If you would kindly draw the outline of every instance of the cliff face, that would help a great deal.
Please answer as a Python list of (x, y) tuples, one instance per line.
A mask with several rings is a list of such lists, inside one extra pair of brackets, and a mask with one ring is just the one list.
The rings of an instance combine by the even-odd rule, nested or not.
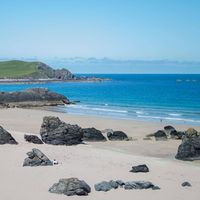
[(45, 79), (51, 78), (51, 79), (55, 78), (53, 79), (66, 80), (71, 80), (75, 78), (75, 77), (69, 70), (65, 69), (56, 69), (56, 70), (45, 64), (41, 62), (39, 64), (38, 62), (37, 70), (38, 68), (37, 72), (31, 75), (30, 78)]

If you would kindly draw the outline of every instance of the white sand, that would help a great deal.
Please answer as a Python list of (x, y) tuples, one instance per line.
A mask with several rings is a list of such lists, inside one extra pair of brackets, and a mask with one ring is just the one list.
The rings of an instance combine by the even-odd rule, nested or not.
[[(194, 200), (199, 199), (200, 193), (200, 166), (199, 162), (187, 162), (175, 160), (174, 156), (180, 141), (169, 141), (165, 142), (147, 141), (142, 140), (144, 135), (155, 131), (163, 127), (165, 124), (137, 122), (135, 121), (106, 119), (96, 117), (74, 116), (65, 114), (46, 111), (18, 109), (8, 109), (6, 110), (0, 110), (0, 125), (9, 130), (19, 143), (19, 145), (0, 145), (0, 152), (1, 161), (0, 174), (0, 199), (5, 200), (58, 200), (66, 199), (117, 200), (126, 199), (124, 200), (134, 199), (138, 200), (155, 199), (163, 200), (171, 199), (182, 200), (186, 199)], [(30, 144), (24, 141), (23, 137), (24, 133), (31, 133), (38, 134), (43, 116), (48, 115), (58, 116), (67, 123), (76, 123), (83, 127), (95, 127), (99, 129), (112, 128), (116, 130), (121, 130), (126, 131), (128, 135), (138, 139), (137, 141), (121, 142), (88, 143), (87, 145), (80, 145), (67, 147), (65, 146), (39, 145)], [(62, 195), (52, 194), (48, 192), (50, 186), (61, 178), (68, 178), (75, 177), (85, 180), (92, 187), (92, 192), (86, 197), (69, 197)], [(128, 191), (123, 189), (112, 190), (106, 193), (102, 192), (96, 192), (94, 189), (94, 184), (104, 180), (112, 180), (121, 179), (125, 181), (142, 180), (151, 181), (156, 185), (160, 186), (161, 190), (157, 191), (149, 190), (132, 190)], [(38, 148), (51, 159), (56, 159), (63, 164), (57, 166), (43, 167), (22, 167), (23, 161), (26, 156), (25, 154), (33, 148)], [(138, 174), (130, 173), (131, 166), (145, 163), (150, 167), (150, 172), (144, 174), (140, 173)], [(183, 181), (188, 181), (192, 184), (192, 188), (184, 188), (180, 186)], [(189, 127), (180, 125), (174, 127), (183, 130)], [(200, 130), (197, 126), (196, 130)]]

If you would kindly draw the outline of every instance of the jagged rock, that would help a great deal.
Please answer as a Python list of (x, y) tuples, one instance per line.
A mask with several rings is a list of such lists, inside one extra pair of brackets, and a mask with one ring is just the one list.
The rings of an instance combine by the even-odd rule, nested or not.
[(23, 165), (24, 166), (51, 166), (53, 165), (52, 161), (50, 161), (48, 157), (42, 153), (39, 149), (34, 149), (36, 148), (32, 149), (32, 151), (27, 153), (28, 157), (26, 158), (25, 159)]
[(131, 170), (129, 171), (131, 172), (138, 173), (139, 172), (143, 172), (144, 173), (149, 172), (149, 167), (148, 169), (147, 165), (143, 164), (144, 165), (133, 166)]
[(108, 139), (111, 140), (128, 140), (128, 137), (124, 132), (120, 131), (114, 131), (113, 133), (109, 132), (107, 134)]
[(2, 127), (0, 125), (0, 144), (18, 144), (16, 140), (12, 137), (13, 136)]
[(57, 117), (53, 117), (49, 116), (51, 117), (45, 117), (43, 118), (43, 122), (41, 126), (40, 132), (42, 140), (45, 143), (55, 145), (74, 145), (82, 143), (83, 132), (82, 128), (77, 125), (73, 125), (63, 122)]
[(165, 126), (164, 129), (165, 132), (167, 136), (170, 136), (172, 134), (170, 133), (176, 131), (176, 130), (173, 126), (167, 125), (169, 126)]
[(158, 130), (154, 135), (156, 140), (158, 141), (161, 140), (167, 140), (167, 136), (165, 132), (166, 131), (160, 130)]
[(39, 138), (38, 136), (34, 135), (26, 135), (25, 133), (24, 138), (27, 142), (28, 142), (36, 144), (43, 144), (43, 143)]
[(80, 196), (84, 196), (88, 195), (91, 191), (91, 189), (90, 187), (85, 181), (77, 179), (78, 178), (69, 178), (67, 179), (60, 179), (59, 182), (54, 184), (49, 190), (49, 192), (53, 193), (62, 194), (69, 196), (77, 195)]
[(181, 183), (182, 187), (191, 187), (192, 186), (189, 182), (185, 181), (187, 182), (183, 182), (182, 185)]
[(84, 128), (83, 131), (83, 140), (86, 141), (106, 141), (106, 138), (102, 135), (101, 131), (98, 130), (94, 128)]
[(31, 88), (33, 89), (28, 89), (23, 91), (11, 92), (0, 92), (0, 101), (2, 105), (4, 104), (8, 107), (26, 107), (45, 106), (49, 106), (69, 104), (70, 102), (66, 97), (62, 95), (51, 91), (45, 88)]
[(96, 191), (102, 191), (106, 192), (112, 189), (117, 189), (118, 187), (118, 183), (115, 181), (112, 180), (108, 182), (107, 181), (103, 181), (97, 184), (94, 185), (96, 186), (94, 186)]
[(125, 190), (140, 189), (148, 189), (152, 188), (150, 189), (155, 189), (156, 185), (155, 187), (151, 182), (146, 181), (148, 182), (144, 181), (132, 181), (130, 182), (125, 182), (124, 188)]
[(176, 159), (191, 161), (195, 160), (199, 160), (200, 158), (200, 136), (197, 136), (194, 132), (190, 134), (187, 133), (184, 137), (181, 144), (179, 145), (177, 154), (175, 155)]

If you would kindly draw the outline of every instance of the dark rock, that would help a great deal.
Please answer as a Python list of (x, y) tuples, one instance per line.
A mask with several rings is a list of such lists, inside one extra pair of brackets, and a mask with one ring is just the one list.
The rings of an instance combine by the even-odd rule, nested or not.
[(52, 161), (50, 161), (48, 157), (42, 153), (39, 149), (34, 149), (36, 148), (32, 149), (32, 151), (27, 153), (28, 157), (24, 160), (23, 166), (32, 166), (30, 167), (35, 166), (51, 166), (53, 165)]
[(147, 181), (148, 182), (144, 181), (132, 181), (130, 182), (125, 182), (124, 188), (125, 190), (140, 189), (151, 189), (149, 188), (153, 189), (155, 187), (152, 183)]
[(106, 192), (114, 188), (112, 186), (110, 183), (111, 182), (103, 181), (97, 184), (95, 184), (95, 187), (94, 185), (96, 191), (102, 191)]
[(172, 126), (168, 125), (169, 126), (165, 126), (164, 129), (165, 132), (167, 136), (170, 136), (172, 134), (170, 133), (177, 130)]
[(181, 145), (179, 145), (177, 154), (175, 155), (176, 159), (184, 160), (188, 161), (199, 160), (200, 158), (200, 137), (198, 136), (191, 136), (190, 134), (189, 139), (186, 135), (183, 139)]
[(143, 172), (144, 173), (149, 172), (149, 168), (144, 164), (143, 165), (133, 166), (131, 171), (130, 169), (130, 172), (138, 173), (139, 172)]
[(36, 144), (43, 144), (43, 143), (39, 138), (38, 136), (34, 135), (24, 135), (24, 139), (28, 142)]
[(191, 187), (192, 186), (189, 182), (185, 181), (187, 182), (183, 182), (182, 185), (181, 183), (182, 187)]
[(84, 196), (88, 195), (91, 191), (91, 189), (90, 187), (85, 181), (77, 179), (78, 178), (69, 178), (67, 179), (60, 179), (59, 182), (54, 184), (49, 190), (49, 192), (59, 194), (63, 194), (69, 196), (77, 195), (80, 196)]
[(160, 190), (160, 187), (158, 186), (154, 186), (153, 185), (152, 190)]
[(128, 140), (128, 137), (124, 132), (120, 131), (114, 131), (113, 133), (109, 132), (107, 134), (108, 139), (111, 140)]
[(12, 137), (13, 136), (2, 127), (0, 125), (0, 144), (18, 144), (16, 140)]
[(111, 180), (110, 182), (109, 180), (109, 184), (110, 184), (112, 188), (117, 189), (119, 185), (118, 184), (116, 181)]
[(158, 141), (159, 140), (167, 140), (167, 136), (165, 132), (166, 131), (161, 130), (158, 130), (154, 135), (156, 140)]
[(9, 107), (31, 107), (40, 106), (63, 105), (66, 103), (70, 103), (68, 99), (64, 96), (60, 94), (47, 90), (49, 89), (43, 88), (31, 88), (33, 89), (28, 89), (23, 91), (11, 92), (1, 92), (0, 95), (0, 103), (3, 104), (9, 105)]
[(77, 125), (73, 125), (63, 122), (57, 117), (44, 117), (43, 120), (43, 122), (41, 126), (40, 132), (42, 140), (45, 143), (55, 145), (74, 145), (82, 143), (83, 132), (82, 128)]
[(170, 132), (170, 137), (173, 139), (181, 139), (185, 136), (185, 132), (181, 131), (177, 131), (175, 130)]
[(86, 141), (106, 141), (106, 138), (102, 135), (101, 131), (98, 130), (94, 128), (84, 128), (83, 131), (83, 140)]

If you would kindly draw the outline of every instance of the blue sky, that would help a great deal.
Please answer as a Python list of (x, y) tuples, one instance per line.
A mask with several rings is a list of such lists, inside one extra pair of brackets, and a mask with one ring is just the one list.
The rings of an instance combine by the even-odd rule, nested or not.
[(107, 57), (117, 59), (128, 59), (157, 60), (162, 59), (200, 61), (200, 0), (188, 0), (5, 0), (0, 0), (0, 56), (15, 57), (29, 57), (33, 56), (44, 57), (73, 57), (77, 56), (84, 57)]

